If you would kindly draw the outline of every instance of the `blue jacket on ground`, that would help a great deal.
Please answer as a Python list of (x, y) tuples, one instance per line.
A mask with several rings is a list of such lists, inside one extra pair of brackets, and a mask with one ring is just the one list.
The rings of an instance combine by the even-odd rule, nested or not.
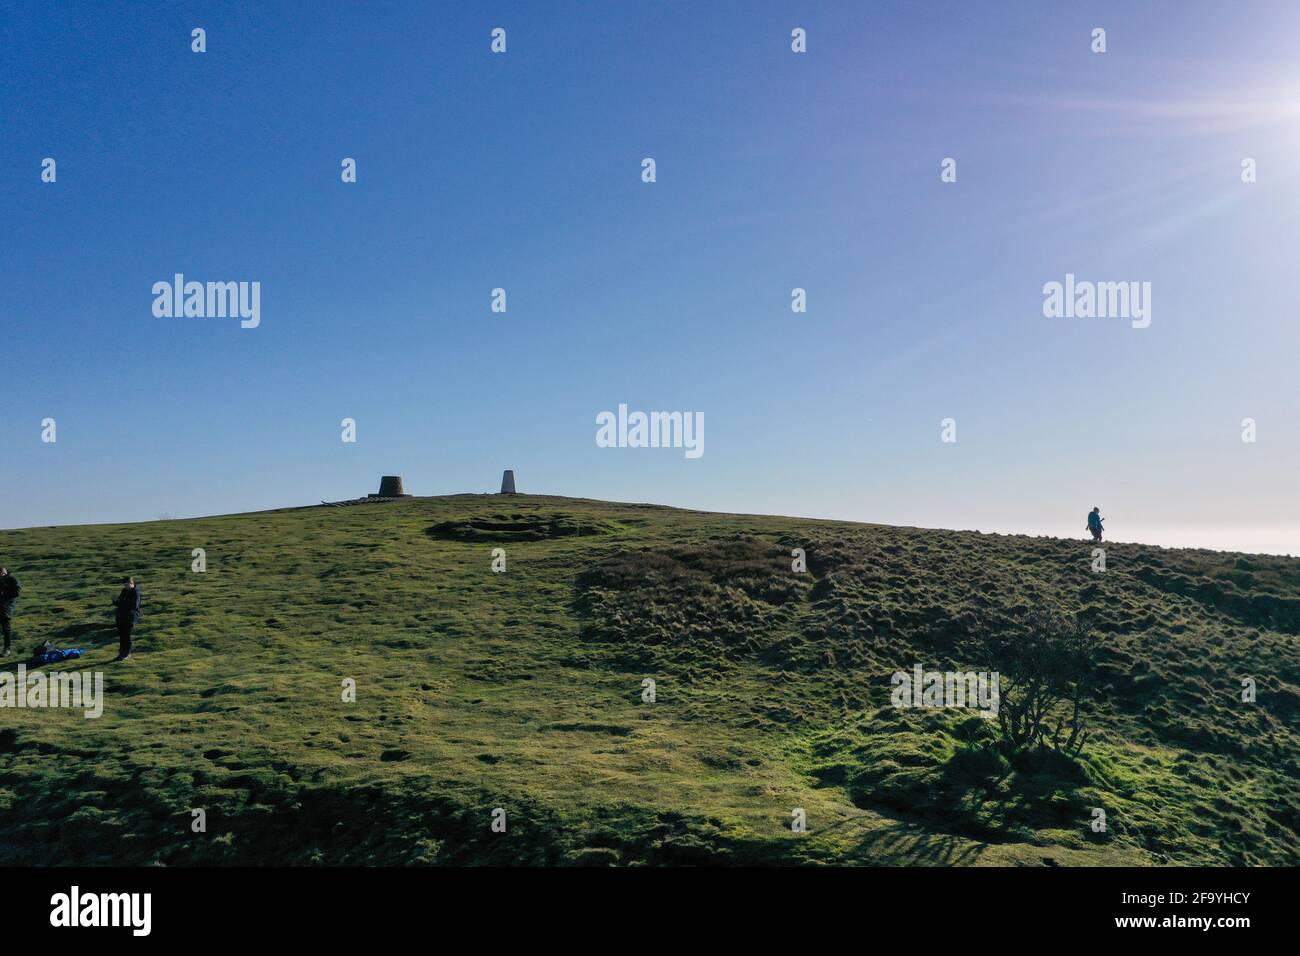
[(37, 665), (45, 665), (73, 659), (80, 658), (83, 654), (83, 649), (52, 649), (36, 655), (31, 660)]

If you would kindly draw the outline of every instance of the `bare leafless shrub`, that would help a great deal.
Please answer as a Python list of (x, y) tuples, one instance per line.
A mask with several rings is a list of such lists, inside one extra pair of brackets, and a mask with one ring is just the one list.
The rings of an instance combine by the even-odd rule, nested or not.
[(1000, 674), (999, 728), (1003, 742), (1016, 751), (1043, 745), (1072, 758), (1080, 753), (1088, 736), (1083, 704), (1094, 692), (1101, 641), (1086, 624), (1048, 604), (1031, 609), (1018, 626), (1004, 627), (980, 626), (979, 637), (990, 668)]

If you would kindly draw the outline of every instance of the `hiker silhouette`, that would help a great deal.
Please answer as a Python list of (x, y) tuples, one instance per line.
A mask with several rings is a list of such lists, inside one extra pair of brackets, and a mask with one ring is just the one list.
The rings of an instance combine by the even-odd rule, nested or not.
[(122, 661), (129, 659), (132, 648), (132, 630), (139, 621), (142, 598), (141, 592), (133, 578), (128, 576), (123, 582), (123, 587), (118, 597), (111, 601), (115, 608), (115, 620), (118, 632), (120, 645), (119, 654), (115, 660)]
[(1101, 515), (1100, 517), (1099, 507), (1094, 507), (1087, 517), (1087, 521), (1086, 530), (1091, 532), (1094, 541), (1101, 542), (1103, 529)]

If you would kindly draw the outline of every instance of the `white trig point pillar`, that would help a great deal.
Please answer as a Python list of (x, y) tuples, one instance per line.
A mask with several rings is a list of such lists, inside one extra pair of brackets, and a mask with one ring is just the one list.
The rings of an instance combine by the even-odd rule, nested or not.
[(515, 479), (513, 470), (505, 470), (503, 475), (500, 494), (516, 494)]

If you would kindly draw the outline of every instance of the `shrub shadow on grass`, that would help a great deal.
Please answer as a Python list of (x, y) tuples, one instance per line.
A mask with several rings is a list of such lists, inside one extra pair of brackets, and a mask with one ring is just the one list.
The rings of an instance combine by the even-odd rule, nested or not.
[(977, 863), (987, 847), (946, 833), (937, 833), (922, 826), (900, 820), (887, 826), (869, 831), (858, 844), (854, 856), (866, 863), (876, 859), (885, 860), (891, 865), (921, 865), (942, 866), (969, 865)]
[(1037, 830), (1084, 829), (1090, 816), (1085, 792), (1097, 786), (1085, 764), (1045, 748), (1007, 754), (994, 739), (992, 730), (982, 718), (970, 718), (953, 728), (956, 738), (940, 730), (921, 736), (901, 731), (879, 733), (865, 745), (853, 746), (847, 735), (830, 739), (815, 747), (815, 755), (825, 758), (812, 769), (823, 785), (842, 786), (854, 804), (939, 833), (954, 834), (989, 843), (1038, 842)]

